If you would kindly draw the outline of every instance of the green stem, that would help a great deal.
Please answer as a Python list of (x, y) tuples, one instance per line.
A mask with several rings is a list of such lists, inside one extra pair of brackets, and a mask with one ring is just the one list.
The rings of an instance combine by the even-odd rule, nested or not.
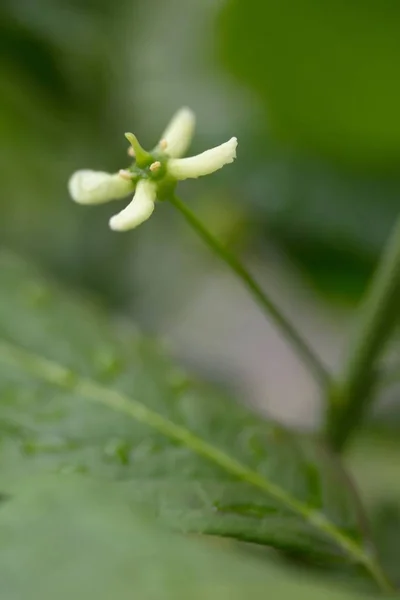
[(328, 438), (333, 448), (338, 451), (343, 450), (351, 435), (359, 424), (372, 400), (378, 377), (377, 362), (397, 322), (399, 314), (400, 286), (400, 217), (396, 223), (383, 254), (381, 261), (361, 306), (354, 337), (350, 345), (347, 359), (344, 364), (343, 370), (332, 390), (326, 425)]
[(183, 216), (189, 224), (203, 240), (228, 266), (247, 288), (253, 297), (261, 307), (268, 318), (272, 318), (275, 323), (297, 352), (299, 356), (313, 374), (324, 390), (328, 389), (330, 382), (330, 376), (325, 367), (318, 357), (288, 319), (285, 317), (275, 303), (271, 300), (252, 276), (238, 259), (214, 237), (195, 215), (176, 195), (169, 198), (171, 203)]

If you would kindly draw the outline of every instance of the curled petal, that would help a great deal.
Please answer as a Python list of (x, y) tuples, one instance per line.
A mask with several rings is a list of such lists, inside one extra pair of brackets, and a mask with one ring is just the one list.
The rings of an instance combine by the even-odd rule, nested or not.
[(115, 231), (126, 231), (136, 227), (148, 219), (151, 215), (155, 207), (156, 191), (156, 186), (153, 182), (146, 180), (141, 180), (137, 185), (136, 192), (131, 202), (126, 208), (116, 215), (111, 218), (109, 222), (110, 228)]
[(195, 178), (210, 174), (220, 169), (225, 165), (233, 162), (236, 157), (237, 137), (232, 137), (229, 141), (216, 147), (206, 151), (196, 156), (180, 159), (170, 159), (168, 162), (168, 173), (174, 178), (178, 180), (183, 180), (189, 178)]
[(160, 148), (164, 149), (167, 154), (172, 157), (179, 157), (184, 155), (191, 142), (193, 136), (195, 124), (195, 115), (189, 108), (183, 107), (174, 116), (168, 125), (161, 138), (159, 145)]
[(132, 192), (134, 188), (133, 182), (123, 178), (118, 174), (110, 174), (105, 172), (88, 170), (79, 170), (72, 175), (68, 183), (69, 193), (74, 201), (81, 204), (97, 204), (104, 203), (110, 200), (122, 198)]

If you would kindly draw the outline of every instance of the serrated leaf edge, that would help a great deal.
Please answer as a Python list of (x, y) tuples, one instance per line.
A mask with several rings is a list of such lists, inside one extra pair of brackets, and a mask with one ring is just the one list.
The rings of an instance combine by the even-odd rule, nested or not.
[(108, 388), (88, 378), (83, 377), (58, 363), (36, 354), (4, 340), (0, 340), (0, 361), (10, 366), (27, 373), (38, 379), (70, 391), (74, 391), (89, 401), (101, 404), (111, 409), (125, 413), (137, 421), (154, 429), (167, 437), (174, 439), (193, 451), (214, 463), (229, 473), (263, 491), (286, 508), (301, 517), (331, 540), (348, 555), (350, 561), (363, 565), (382, 590), (391, 592), (392, 588), (372, 551), (368, 551), (343, 533), (323, 514), (308, 507), (291, 496), (283, 489), (219, 449), (201, 439), (190, 431), (164, 417), (140, 402), (123, 393)]

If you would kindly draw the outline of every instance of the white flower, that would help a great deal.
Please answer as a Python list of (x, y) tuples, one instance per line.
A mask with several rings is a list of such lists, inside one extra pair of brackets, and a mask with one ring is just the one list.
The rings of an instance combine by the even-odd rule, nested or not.
[(73, 174), (68, 185), (71, 197), (80, 204), (94, 204), (124, 197), (136, 188), (136, 192), (132, 201), (125, 209), (111, 218), (109, 224), (114, 231), (124, 231), (134, 228), (149, 218), (153, 212), (156, 199), (168, 199), (172, 193), (177, 181), (208, 175), (220, 169), (225, 165), (233, 162), (236, 157), (237, 138), (233, 137), (227, 142), (193, 157), (180, 158), (186, 151), (192, 139), (195, 125), (195, 116), (189, 108), (182, 108), (175, 115), (165, 130), (156, 148), (151, 152), (144, 151), (135, 136), (129, 133), (125, 135), (132, 145), (130, 155), (136, 159), (129, 169), (121, 170), (118, 174), (81, 170)]

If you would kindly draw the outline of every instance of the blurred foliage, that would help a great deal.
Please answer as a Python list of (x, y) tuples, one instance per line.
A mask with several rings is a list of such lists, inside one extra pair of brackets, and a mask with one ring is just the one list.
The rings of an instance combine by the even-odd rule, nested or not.
[(348, 162), (373, 168), (398, 168), (400, 157), (400, 120), (398, 116), (400, 101), (400, 82), (396, 75), (400, 58), (400, 6), (394, 0), (330, 0), (326, 3), (319, 0), (250, 0), (244, 3), (239, 0), (231, 0), (226, 11), (226, 60), (238, 76), (254, 89), (261, 98), (271, 130), (280, 137), (318, 154), (332, 156), (342, 162)]
[[(259, 212), (264, 212), (269, 234), (273, 233), (317, 285), (332, 297), (359, 297), (398, 209), (399, 194), (400, 124), (398, 109), (400, 98), (400, 83), (395, 75), (400, 57), (400, 10), (398, 4), (390, 0), (336, 1), (251, 0), (245, 3), (235, 0), (228, 0), (220, 21), (221, 40), (220, 45), (224, 63), (235, 78), (254, 92), (262, 112), (257, 115), (259, 161), (251, 173), (249, 200), (255, 202)], [(246, 158), (253, 166), (255, 149), (251, 147)]]
[(312, 600), (355, 600), (361, 596), (334, 585), (327, 591), (319, 581), (283, 571), (278, 565), (232, 552), (228, 545), (221, 542), (186, 540), (159, 530), (147, 517), (130, 506), (118, 489), (102, 482), (84, 481), (73, 478), (48, 477), (2, 487), (2, 491), (6, 490), (0, 515), (0, 593), (8, 600), (107, 600), (127, 600), (133, 598), (141, 600), (238, 600), (248, 595), (254, 598), (264, 598), (266, 593), (282, 600), (294, 598)]
[(115, 11), (108, 2), (55, 2), (44, 0), (33, 3), (21, 0), (17, 2), (3, 2), (0, 8), (0, 57), (0, 162), (3, 175), (1, 236), (4, 243), (30, 253), (63, 275), (98, 289), (115, 300), (121, 293), (121, 277), (110, 267), (127, 246), (127, 239), (119, 238), (107, 246), (107, 234), (103, 234), (104, 212), (96, 216), (77, 215), (76, 208), (67, 200), (66, 183), (71, 171), (91, 159), (95, 167), (112, 166), (117, 156), (125, 153), (125, 144), (116, 135), (121, 125), (118, 120), (121, 108), (118, 75), (112, 68), (113, 60), (123, 60), (118, 34), (118, 20), (123, 18), (123, 10)]
[(393, 175), (387, 176), (368, 173), (355, 173), (314, 157), (301, 156), (296, 152), (271, 141), (268, 132), (264, 132), (264, 143), (242, 147), (238, 168), (243, 170), (238, 176), (243, 175), (235, 194), (247, 199), (259, 238), (273, 240), (288, 253), (295, 265), (302, 270), (312, 284), (330, 300), (351, 301), (358, 300), (375, 265), (398, 211), (398, 199), (400, 195), (400, 181)]
[(33, 272), (30, 266), (3, 255), (0, 259), (0, 342), (1, 384), (0, 428), (3, 433), (1, 465), (3, 472), (24, 473), (35, 471), (78, 472), (127, 481), (126, 493), (144, 505), (168, 525), (183, 532), (205, 533), (241, 539), (282, 549), (307, 557), (318, 564), (330, 563), (348, 566), (354, 555), (338, 545), (335, 532), (350, 540), (361, 554), (370, 543), (363, 526), (363, 516), (352, 490), (336, 460), (311, 437), (290, 432), (271, 422), (264, 421), (231, 400), (191, 381), (168, 361), (156, 346), (126, 326), (119, 332), (108, 325), (106, 315), (93, 306), (74, 299)]

